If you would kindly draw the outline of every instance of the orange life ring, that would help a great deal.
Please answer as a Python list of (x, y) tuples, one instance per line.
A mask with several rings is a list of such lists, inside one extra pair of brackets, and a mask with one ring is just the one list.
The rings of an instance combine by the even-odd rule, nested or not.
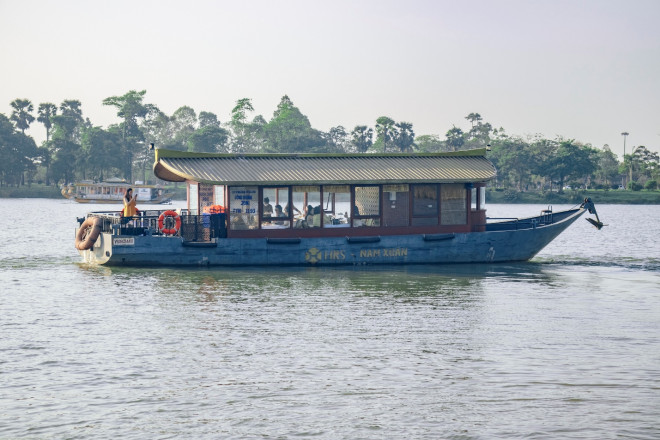
[(81, 225), (76, 234), (75, 243), (75, 247), (80, 250), (86, 250), (91, 249), (98, 238), (102, 229), (103, 219), (96, 217), (88, 217)]
[[(159, 228), (164, 234), (169, 235), (173, 235), (177, 233), (181, 226), (181, 219), (175, 211), (169, 210), (164, 212), (159, 216), (158, 223)], [(164, 223), (166, 218), (173, 218), (175, 221), (175, 225), (171, 228), (165, 228)]]

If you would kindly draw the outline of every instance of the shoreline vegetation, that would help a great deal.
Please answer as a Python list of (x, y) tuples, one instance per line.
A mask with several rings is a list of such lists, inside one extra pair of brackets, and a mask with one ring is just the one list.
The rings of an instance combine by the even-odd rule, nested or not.
[[(64, 100), (59, 107), (53, 103), (40, 103), (37, 109), (29, 99), (17, 99), (11, 102), (13, 111), (9, 117), (0, 114), (0, 198), (61, 198), (59, 183), (86, 180), (103, 181), (111, 176), (130, 182), (160, 183), (174, 191), (173, 200), (186, 200), (186, 185), (164, 184), (156, 179), (151, 168), (154, 148), (193, 152), (218, 153), (257, 153), (280, 154), (323, 153), (327, 154), (434, 153), (484, 149), (498, 176), (488, 184), (486, 203), (498, 204), (579, 205), (588, 197), (596, 204), (628, 204), (645, 205), (660, 204), (660, 154), (642, 145), (631, 145), (626, 155), (625, 142), (628, 132), (623, 132), (624, 156), (620, 159), (606, 144), (599, 148), (583, 142), (558, 136), (552, 140), (539, 135), (512, 135), (484, 120), (478, 112), (465, 115), (466, 131), (455, 125), (444, 134), (416, 134), (412, 123), (381, 116), (369, 125), (357, 125), (351, 130), (339, 125), (326, 132), (314, 128), (307, 117), (287, 95), (283, 96), (269, 120), (262, 115), (255, 115), (250, 97), (239, 99), (228, 118), (223, 121), (213, 112), (196, 110), (184, 105), (168, 116), (154, 104), (145, 102), (146, 91), (131, 90), (127, 94), (105, 98), (102, 104), (117, 109), (117, 121), (106, 128), (95, 125), (83, 115), (82, 104), (79, 100)], [(39, 146), (26, 132), (35, 121), (41, 123), (46, 131), (46, 141)]]
[[(357, 125), (352, 129), (338, 125), (326, 131), (315, 129), (308, 118), (287, 95), (283, 95), (271, 118), (255, 115), (250, 97), (239, 99), (228, 117), (222, 118), (210, 111), (197, 111), (185, 104), (169, 115), (158, 109), (157, 105), (145, 101), (146, 90), (132, 90), (123, 95), (107, 97), (102, 103), (117, 110), (116, 122), (103, 129), (84, 116), (81, 102), (73, 99), (65, 100), (58, 106), (44, 101), (36, 107), (28, 98), (11, 101), (12, 112), (10, 116), (0, 115), (0, 187), (12, 188), (37, 183), (56, 184), (88, 180), (102, 181), (112, 176), (129, 181), (157, 182), (151, 168), (154, 147), (189, 152), (280, 154), (319, 153), (329, 154), (434, 153), (481, 149), (489, 150), (487, 156), (497, 171), (497, 178), (489, 184), (494, 188), (493, 201), (555, 203), (582, 198), (588, 191), (581, 193), (579, 189), (603, 190), (593, 196), (595, 202), (602, 193), (604, 199), (624, 203), (657, 203), (657, 195), (649, 194), (660, 187), (660, 155), (656, 146), (632, 145), (626, 151), (625, 142), (629, 132), (623, 132), (624, 156), (620, 159), (607, 144), (600, 147), (577, 140), (556, 136), (553, 140), (542, 135), (514, 135), (485, 121), (479, 113), (471, 113), (464, 117), (464, 129), (455, 125), (445, 133), (416, 134), (412, 122), (398, 121), (383, 115), (364, 125)], [(26, 132), (33, 123), (41, 123), (47, 139), (39, 145)], [(0, 194), (22, 194), (12, 189), (0, 190)], [(628, 190), (641, 193), (632, 196)], [(29, 188), (24, 194), (34, 194)]]
[[(508, 189), (488, 188), (486, 194), (487, 203), (494, 204), (579, 204), (588, 196), (597, 204), (646, 204), (651, 205), (660, 204), (660, 191), (598, 190), (567, 190), (561, 193), (553, 192), (536, 192), (532, 191), (522, 192)], [(0, 187), (0, 198), (39, 198), (64, 199), (59, 187), (40, 184), (33, 184), (14, 187)], [(167, 186), (166, 188), (174, 191), (173, 200), (186, 200), (186, 186)]]

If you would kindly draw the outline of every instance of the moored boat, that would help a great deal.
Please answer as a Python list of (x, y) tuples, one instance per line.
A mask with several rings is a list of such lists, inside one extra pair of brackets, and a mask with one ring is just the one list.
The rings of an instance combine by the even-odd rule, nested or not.
[(159, 185), (146, 185), (139, 183), (132, 185), (120, 179), (109, 179), (102, 182), (84, 181), (62, 186), (61, 192), (64, 197), (75, 201), (79, 203), (90, 203), (111, 204), (121, 203), (124, 195), (127, 188), (131, 187), (138, 196), (137, 201), (144, 204), (160, 204), (170, 202), (173, 192), (167, 190)]
[[(484, 263), (529, 260), (586, 211), (596, 212), (590, 200), (573, 209), (555, 212), (549, 209), (529, 218), (488, 220), (486, 216), (485, 185), (497, 175), (484, 149), (449, 153), (360, 155), (356, 154), (301, 154), (289, 155), (190, 153), (158, 149), (153, 169), (156, 176), (167, 181), (188, 183), (187, 209), (178, 210), (143, 210), (137, 218), (122, 218), (115, 212), (94, 212), (81, 219), (75, 244), (86, 262), (110, 265), (158, 265), (191, 266), (398, 264)], [(86, 230), (97, 236), (88, 240)]]

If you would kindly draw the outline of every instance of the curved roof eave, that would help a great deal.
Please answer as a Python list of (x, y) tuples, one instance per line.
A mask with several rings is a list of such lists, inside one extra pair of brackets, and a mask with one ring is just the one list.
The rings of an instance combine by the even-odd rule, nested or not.
[(485, 150), (475, 150), (448, 154), (444, 153), (367, 155), (347, 154), (342, 155), (332, 154), (261, 155), (193, 153), (168, 150), (156, 150), (156, 160), (153, 167), (154, 173), (158, 178), (168, 181), (181, 182), (189, 180), (203, 183), (223, 185), (308, 185), (331, 184), (369, 184), (486, 182), (496, 177), (496, 171), (492, 164), (485, 156)]

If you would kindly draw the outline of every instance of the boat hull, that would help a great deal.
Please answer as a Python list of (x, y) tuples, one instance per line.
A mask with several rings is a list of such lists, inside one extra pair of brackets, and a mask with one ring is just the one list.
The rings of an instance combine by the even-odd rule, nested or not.
[(557, 222), (548, 225), (515, 229), (465, 233), (397, 235), (365, 237), (328, 237), (271, 239), (265, 238), (223, 238), (213, 242), (186, 243), (179, 237), (155, 236), (119, 236), (103, 232), (91, 250), (79, 251), (86, 262), (114, 266), (322, 266), (377, 264), (439, 264), (462, 263), (488, 263), (529, 260), (586, 211), (579, 209)]

